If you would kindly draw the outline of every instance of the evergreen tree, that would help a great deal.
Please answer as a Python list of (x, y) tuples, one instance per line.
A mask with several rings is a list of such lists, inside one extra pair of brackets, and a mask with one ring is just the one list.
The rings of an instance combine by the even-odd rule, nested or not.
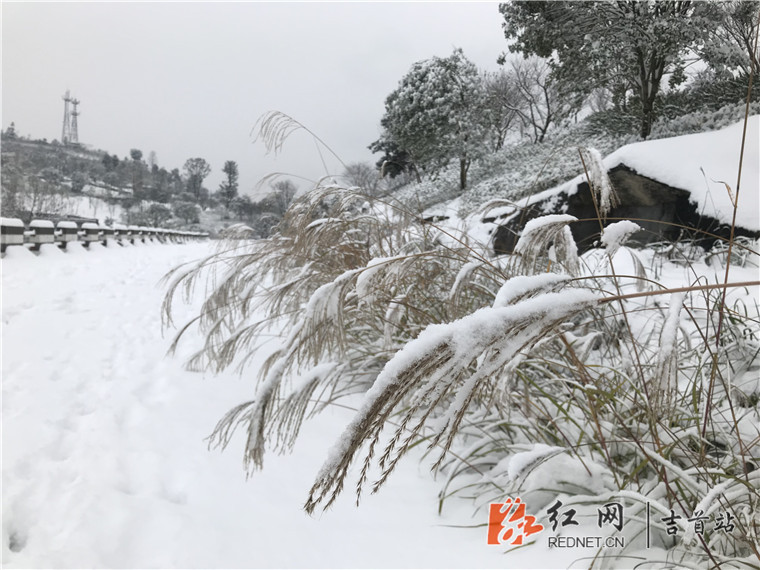
[(195, 198), (197, 202), (200, 202), (202, 197), (201, 189), (203, 180), (207, 177), (211, 170), (210, 165), (202, 158), (189, 158), (184, 165), (184, 169), (187, 176), (187, 186), (188, 190)]
[(222, 169), (223, 173), (225, 174), (226, 178), (220, 185), (218, 193), (220, 199), (228, 211), (232, 202), (238, 196), (238, 167), (236, 161), (226, 161)]
[(141, 160), (142, 158), (142, 151), (135, 149), (130, 149), (130, 156), (133, 162), (132, 165), (132, 181), (133, 195), (136, 200), (141, 200), (144, 198), (143, 187), (143, 172)]
[(4, 134), (5, 137), (11, 140), (15, 140), (17, 137), (15, 125), (15, 122), (11, 122), (11, 124), (7, 128)]

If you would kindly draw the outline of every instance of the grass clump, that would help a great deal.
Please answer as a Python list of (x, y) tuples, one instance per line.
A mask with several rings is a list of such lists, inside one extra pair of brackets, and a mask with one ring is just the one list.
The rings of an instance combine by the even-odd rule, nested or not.
[[(626, 550), (603, 549), (590, 565), (613, 566), (651, 541), (669, 562), (695, 566), (756, 565), (760, 562), (760, 385), (760, 314), (757, 304), (757, 242), (734, 242), (710, 254), (682, 247), (628, 250), (624, 240), (638, 230), (632, 222), (603, 222), (602, 248), (578, 256), (568, 227), (570, 216), (549, 216), (532, 221), (521, 236), (513, 255), (495, 259), (487, 245), (471, 242), (466, 232), (422, 223), (405, 208), (325, 181), (294, 202), (271, 239), (248, 241), (245, 227), (235, 227), (213, 256), (171, 273), (164, 315), (171, 322), (171, 298), (206, 278), (211, 289), (194, 324), (205, 333), (205, 344), (191, 360), (191, 366), (216, 370), (245, 364), (269, 329), (283, 331), (282, 342), (261, 367), (256, 395), (221, 418), (211, 437), (211, 445), (227, 447), (236, 428), (246, 430), (245, 463), (249, 470), (262, 467), (266, 450), (289, 450), (307, 417), (344, 398), (362, 393), (362, 403), (317, 475), (304, 507), (309, 512), (330, 506), (354, 475), (357, 500), (365, 490), (378, 491), (409, 448), (425, 443), (443, 480), (440, 507), (452, 495), (471, 498), (480, 507), (517, 494), (537, 512), (558, 499), (592, 521), (598, 507), (614, 499), (624, 505)], [(590, 152), (580, 153), (601, 209), (614, 200)], [(731, 516), (732, 533), (709, 526), (700, 533), (689, 520), (699, 517)], [(663, 519), (678, 512), (676, 540)], [(652, 512), (648, 534), (644, 522)]]

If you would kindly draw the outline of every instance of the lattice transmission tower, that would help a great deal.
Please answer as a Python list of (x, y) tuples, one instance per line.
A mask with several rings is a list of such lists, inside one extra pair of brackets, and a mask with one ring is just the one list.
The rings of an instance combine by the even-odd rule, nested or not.
[(77, 118), (80, 114), (76, 106), (81, 102), (77, 99), (72, 99), (71, 102), (73, 106), (73, 109), (71, 113), (71, 143), (78, 144), (78, 127)]
[(64, 114), (61, 141), (64, 144), (78, 144), (78, 127), (77, 118), (80, 114), (76, 106), (81, 102), (71, 96), (68, 89), (62, 98), (64, 102)]
[(63, 97), (64, 105), (64, 111), (63, 126), (61, 140), (62, 144), (68, 144), (71, 136), (71, 120), (70, 109), (69, 105), (72, 99), (71, 100), (70, 92), (67, 90)]

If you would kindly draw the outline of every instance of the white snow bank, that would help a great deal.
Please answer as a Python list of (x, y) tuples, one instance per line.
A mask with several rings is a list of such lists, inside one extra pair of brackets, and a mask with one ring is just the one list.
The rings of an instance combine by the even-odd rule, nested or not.
[[(700, 212), (715, 218), (724, 223), (731, 223), (733, 211), (732, 196), (726, 188), (727, 184), (735, 197), (742, 140), (743, 123), (738, 123), (721, 130), (643, 142), (626, 145), (605, 158), (604, 163), (608, 170), (623, 163), (640, 174), (676, 188), (690, 192), (692, 201), (697, 203)], [(760, 229), (760, 171), (759, 166), (760, 148), (760, 114), (749, 118), (747, 129), (737, 217), (737, 225), (749, 229)]]
[[(622, 147), (606, 157), (602, 162), (608, 171), (620, 165), (625, 165), (641, 175), (678, 189), (688, 191), (699, 212), (727, 224), (731, 224), (739, 169), (739, 162), (744, 124), (741, 122), (721, 130), (635, 143)], [(754, 115), (748, 120), (736, 224), (750, 230), (760, 230), (760, 115)], [(519, 206), (523, 207), (564, 193), (571, 195), (577, 193), (578, 185), (587, 180), (584, 173), (558, 186), (535, 194), (519, 202)]]
[(458, 218), (462, 200), (461, 196), (455, 199), (434, 205), (424, 210), (421, 216), (424, 219), (436, 217), (454, 218)]

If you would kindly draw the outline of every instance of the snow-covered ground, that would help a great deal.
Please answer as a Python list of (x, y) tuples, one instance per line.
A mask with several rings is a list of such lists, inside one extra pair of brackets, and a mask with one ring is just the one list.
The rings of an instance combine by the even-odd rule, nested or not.
[(76, 244), (65, 254), (52, 247), (37, 257), (22, 248), (10, 248), (2, 264), (2, 428), (2, 564), (7, 567), (566, 567), (582, 556), (593, 555), (594, 549), (550, 549), (538, 544), (504, 555), (504, 547), (487, 545), (486, 515), (465, 502), (446, 501), (441, 517), (437, 512), (438, 483), (431, 479), (428, 464), (404, 460), (379, 494), (365, 497), (357, 510), (351, 493), (345, 493), (331, 510), (311, 518), (302, 511), (302, 503), (329, 448), (353, 412), (336, 408), (307, 424), (291, 456), (267, 456), (264, 470), (246, 481), (241, 462), (242, 441), (235, 439), (225, 453), (207, 451), (205, 440), (222, 414), (253, 395), (256, 363), (240, 377), (232, 372), (218, 376), (185, 371), (182, 360), (191, 352), (192, 342), (181, 345), (177, 357), (165, 356), (172, 334), (161, 334), (160, 307), (163, 295), (159, 280), (170, 268), (208, 253), (210, 244), (166, 245), (84, 250)]
[(63, 211), (83, 217), (93, 218), (97, 218), (101, 223), (105, 222), (106, 218), (110, 218), (118, 221), (122, 219), (123, 215), (123, 210), (121, 206), (117, 204), (111, 204), (96, 196), (80, 195), (78, 196), (70, 196), (64, 199)]

